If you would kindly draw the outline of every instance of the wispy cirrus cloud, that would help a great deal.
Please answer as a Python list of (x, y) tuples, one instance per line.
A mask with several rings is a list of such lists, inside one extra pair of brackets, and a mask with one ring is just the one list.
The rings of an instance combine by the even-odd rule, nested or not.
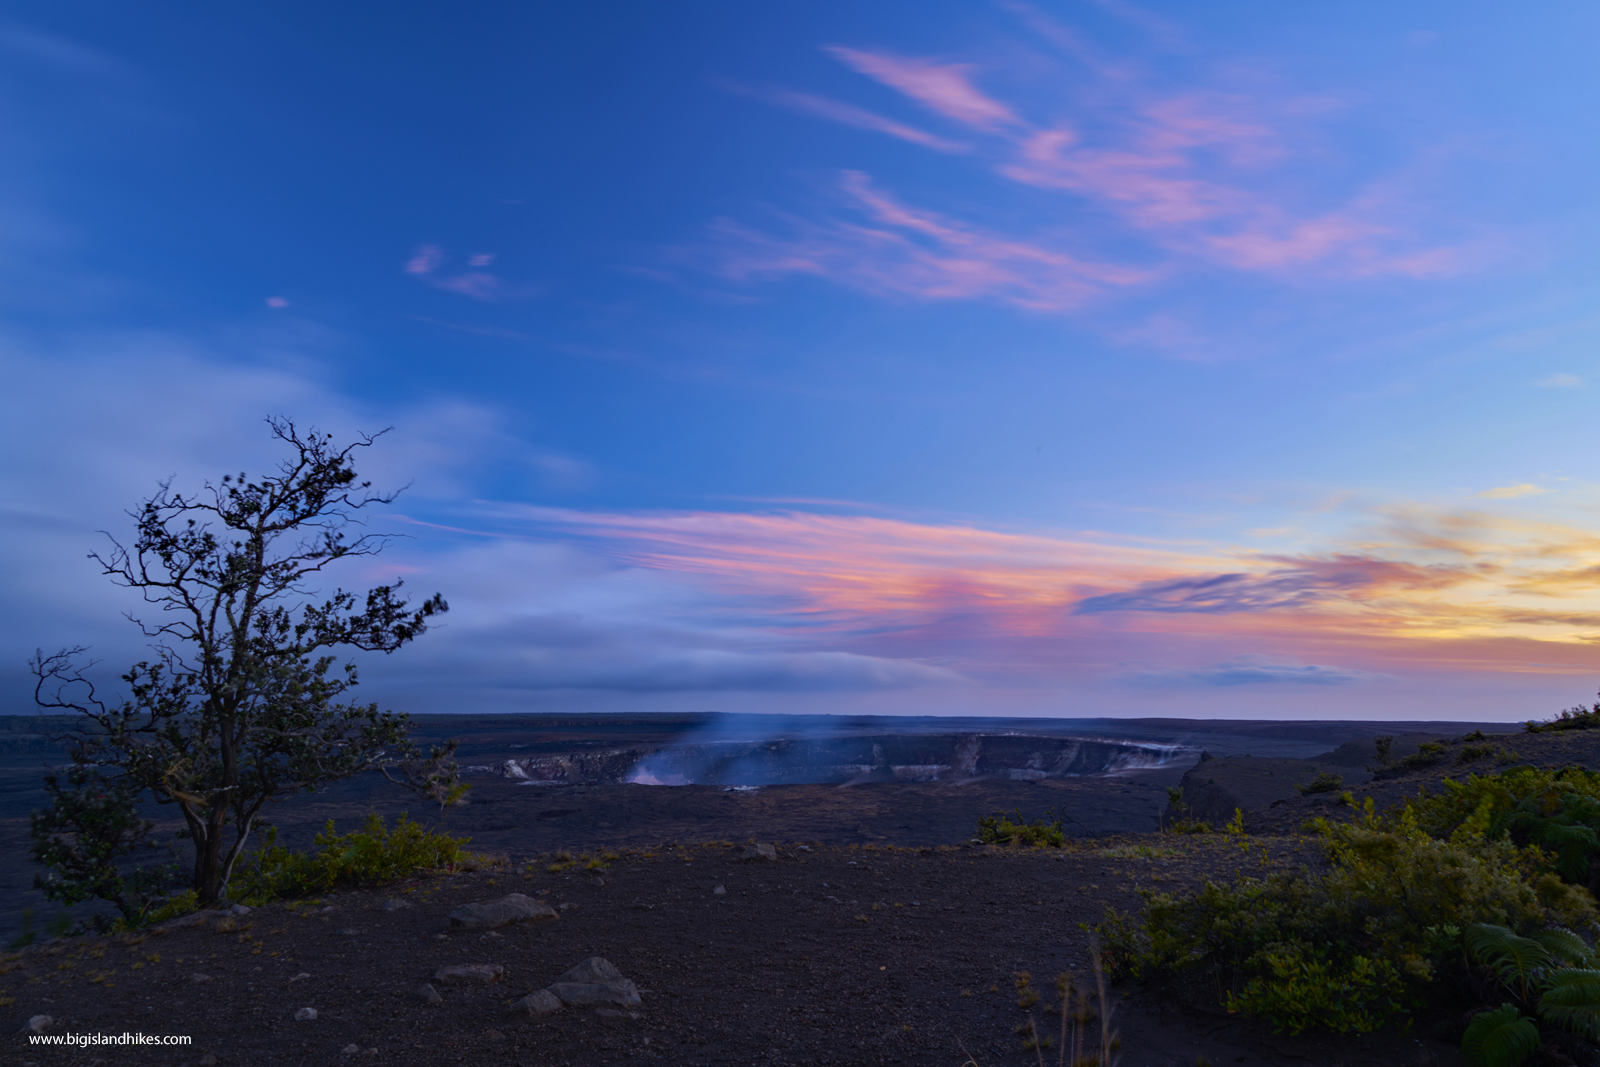
[(1302, 608), (1383, 590), (1440, 589), (1480, 576), (1485, 566), (1425, 565), (1369, 557), (1339, 554), (1327, 559), (1265, 557), (1283, 565), (1258, 573), (1230, 573), (1189, 577), (1147, 583), (1127, 591), (1088, 597), (1076, 604), (1074, 612), (1089, 615), (1111, 612), (1153, 612), (1219, 614)]
[(940, 137), (908, 123), (896, 121), (871, 110), (821, 95), (779, 88), (747, 86), (725, 81), (718, 81), (723, 88), (798, 112), (829, 120), (847, 126), (879, 133), (943, 153), (963, 153), (971, 150), (971, 146), (963, 142)]
[(727, 219), (714, 227), (713, 266), (724, 277), (735, 280), (798, 274), (822, 277), (871, 293), (932, 300), (985, 298), (1031, 310), (1056, 311), (1078, 307), (1106, 292), (1144, 284), (1158, 275), (1152, 270), (1094, 260), (1046, 243), (1009, 238), (933, 212), (911, 208), (876, 188), (863, 172), (845, 172), (840, 183), (842, 193), (866, 218), (862, 221), (796, 222), (790, 233), (779, 238)]
[[(874, 131), (949, 155), (958, 147), (994, 179), (1059, 196), (1061, 227), (1009, 234), (944, 214), (939, 219), (948, 231), (988, 232), (994, 245), (1029, 248), (1034, 258), (1096, 259), (1101, 273), (1122, 272), (1123, 280), (1095, 288), (1095, 296), (1130, 290), (1189, 268), (1208, 267), (1285, 278), (1437, 277), (1475, 268), (1491, 253), (1482, 238), (1442, 240), (1428, 233), (1422, 206), (1402, 193), (1396, 173), (1376, 174), (1359, 184), (1328, 182), (1330, 148), (1317, 127), (1345, 107), (1337, 97), (1233, 78), (1218, 69), (1177, 87), (1161, 83), (1132, 61), (1110, 61), (1078, 32), (1015, 0), (1005, 5), (1043, 46), (1067, 61), (1038, 59), (1029, 82), (1021, 85), (1001, 70), (946, 56), (911, 56), (886, 48), (828, 45), (823, 52), (956, 131), (956, 141), (873, 109), (789, 89), (764, 91), (763, 99), (824, 119)], [(1016, 300), (1014, 286), (958, 285), (924, 272), (895, 286), (861, 284), (904, 269), (907, 227), (880, 233), (885, 221), (880, 206), (852, 189), (884, 184), (859, 172), (846, 172), (844, 212), (769, 229), (724, 221), (713, 242), (723, 276), (744, 280), (796, 272), (924, 300), (992, 300), (1036, 310), (1059, 311), (1082, 307), (1085, 297)], [(1120, 263), (1087, 252), (1092, 247), (1118, 247)], [(1057, 63), (1055, 82), (1037, 73), (1050, 62)], [(996, 261), (980, 257), (979, 275), (991, 274)]]
[(1341, 686), (1367, 682), (1389, 680), (1391, 676), (1355, 668), (1276, 661), (1267, 656), (1246, 654), (1225, 662), (1197, 667), (1161, 667), (1136, 670), (1124, 678), (1130, 684), (1153, 687), (1229, 687), (1251, 685)]
[(1491, 499), (1512, 499), (1549, 493), (1550, 489), (1542, 487), (1529, 483), (1522, 483), (1492, 488), (1477, 494), (1480, 498)]
[(831, 45), (823, 50), (857, 71), (892, 87), (936, 113), (962, 125), (981, 130), (994, 130), (1025, 125), (1008, 106), (982, 93), (972, 82), (970, 73), (976, 69), (974, 65), (900, 56), (887, 52), (873, 52)]
[[(1200, 649), (1238, 675), (1331, 685), (1334, 675), (1303, 667), (1332, 661), (1375, 674), (1424, 669), (1521, 671), (1531, 658), (1589, 671), (1600, 664), (1600, 539), (1577, 528), (1517, 521), (1482, 513), (1400, 511), (1370, 515), (1370, 524), (1324, 554), (1265, 554), (1230, 545), (1119, 543), (1098, 537), (1008, 532), (870, 516), (777, 512), (580, 513), (542, 509), (513, 509), (504, 514), (590, 540), (631, 566), (699, 577), (722, 595), (747, 598), (751, 620), (810, 645), (934, 663), (973, 676), (1051, 677), (1062, 673), (1113, 676), (1133, 650), (1143, 662), (1192, 662)], [(1241, 655), (1264, 655), (1282, 671), (1241, 664)]]

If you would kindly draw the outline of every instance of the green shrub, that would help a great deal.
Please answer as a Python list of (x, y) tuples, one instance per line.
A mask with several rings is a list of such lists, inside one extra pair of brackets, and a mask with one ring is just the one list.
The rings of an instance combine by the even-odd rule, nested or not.
[(1591, 729), (1600, 728), (1600, 702), (1588, 708), (1578, 706), (1564, 710), (1550, 719), (1542, 722), (1528, 721), (1525, 726), (1526, 732), (1533, 733)]
[(1593, 898), (1538, 869), (1538, 857), (1504, 836), (1489, 837), (1486, 816), (1463, 821), (1446, 840), (1428, 834), (1408, 809), (1393, 819), (1378, 819), (1369, 800), (1364, 819), (1344, 826), (1316, 820), (1329, 860), (1328, 870), (1243, 879), (1232, 885), (1208, 883), (1196, 894), (1182, 899), (1146, 892), (1142, 918), (1110, 911), (1100, 929), (1110, 967), (1121, 977), (1146, 979), (1165, 974), (1199, 980), (1233, 1010), (1267, 1019), (1278, 1029), (1299, 1032), (1314, 1025), (1338, 1032), (1365, 1032), (1401, 1019), (1426, 999), (1436, 978), (1463, 970), (1463, 926), (1484, 922), (1527, 933), (1553, 924), (1584, 925), (1596, 918)]
[(1479, 822), (1488, 838), (1507, 838), (1521, 848), (1537, 847), (1543, 855), (1538, 861), (1542, 870), (1555, 871), (1566, 883), (1589, 884), (1592, 866), (1600, 857), (1600, 774), (1569, 767), (1556, 770), (1520, 766), (1492, 776), (1471, 775), (1464, 781), (1444, 780), (1442, 792), (1414, 801), (1409, 806), (1420, 828), (1437, 837), (1449, 836), (1470, 822)]
[(1302, 796), (1336, 791), (1340, 789), (1343, 784), (1342, 776), (1328, 772), (1322, 772), (1309, 783), (1297, 784), (1296, 788)]
[(1292, 943), (1260, 954), (1263, 973), (1247, 981), (1239, 995), (1228, 993), (1223, 1000), (1228, 1010), (1266, 1019), (1277, 1030), (1297, 1034), (1314, 1025), (1337, 1033), (1368, 1032), (1377, 1028), (1381, 1022), (1407, 1010), (1409, 1002), (1405, 978), (1390, 961), (1355, 954), (1347, 959), (1329, 959), (1329, 954), (1307, 945)]
[[(1037, 819), (1031, 823), (1023, 823), (1020, 809), (1015, 809), (1016, 822), (1000, 813), (978, 819), (978, 841), (982, 843), (1035, 847), (1063, 847), (1066, 837), (1060, 819), (1047, 823), (1042, 819)], [(1047, 816), (1053, 813), (1046, 811)]]
[(1379, 780), (1399, 777), (1409, 772), (1437, 766), (1445, 761), (1448, 747), (1445, 742), (1423, 742), (1419, 747), (1418, 751), (1397, 761), (1386, 761), (1374, 771), (1374, 777)]
[(391, 830), (377, 813), (370, 814), (362, 830), (337, 835), (332, 819), (315, 839), (312, 852), (296, 852), (277, 844), (275, 830), (268, 828), (262, 846), (250, 856), (230, 883), (235, 895), (246, 904), (259, 904), (275, 899), (314, 896), (336, 889), (380, 885), (423, 871), (455, 868), (470, 858), (464, 847), (469, 841), (430, 831), (401, 813)]
[(1160, 827), (1165, 832), (1183, 834), (1205, 834), (1213, 832), (1208, 822), (1190, 816), (1191, 807), (1184, 799), (1183, 791), (1181, 787), (1167, 787), (1168, 799), (1175, 813), (1173, 819)]

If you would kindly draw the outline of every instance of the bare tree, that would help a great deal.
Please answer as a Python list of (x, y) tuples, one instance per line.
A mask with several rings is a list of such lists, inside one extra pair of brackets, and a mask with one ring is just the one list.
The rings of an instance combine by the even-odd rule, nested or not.
[(251, 480), (241, 473), (186, 495), (167, 482), (135, 511), (137, 538), (91, 556), (115, 583), (137, 590), (160, 611), (152, 620), (129, 616), (151, 641), (155, 655), (122, 675), (128, 694), (117, 703), (102, 702), (87, 675), (82, 647), (34, 657), (37, 704), (84, 714), (83, 728), (69, 735), (72, 789), (51, 781), (52, 808), (33, 818), (34, 857), (51, 870), (39, 884), (63, 903), (96, 895), (115, 902), (130, 920), (150, 904), (147, 883), (121, 877), (127, 854), (149, 834), (131, 807), (140, 795), (178, 807), (193, 845), (192, 887), (203, 906), (218, 901), (266, 805), (372, 768), (444, 805), (462, 795), (451, 743), (424, 753), (409, 739), (409, 717), (343, 700), (358, 680), (355, 663), (336, 664), (335, 648), (392, 653), (426, 631), (427, 620), (448, 610), (438, 593), (415, 606), (399, 596), (400, 581), (370, 589), (362, 600), (341, 588), (317, 598), (312, 587), (319, 573), (337, 561), (381, 552), (387, 538), (358, 531), (361, 509), (393, 501), (398, 493), (375, 493), (356, 475), (352, 457), (379, 435), (363, 435), (343, 448), (315, 430), (303, 434), (286, 418), (267, 421), (290, 453), (273, 474)]

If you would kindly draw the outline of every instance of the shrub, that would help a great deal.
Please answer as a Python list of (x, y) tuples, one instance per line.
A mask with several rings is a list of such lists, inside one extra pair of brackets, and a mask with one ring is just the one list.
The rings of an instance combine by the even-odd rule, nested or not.
[(1539, 869), (1538, 856), (1503, 836), (1489, 837), (1486, 816), (1463, 821), (1446, 840), (1429, 835), (1408, 808), (1395, 819), (1378, 819), (1369, 800), (1363, 820), (1338, 826), (1316, 819), (1331, 867), (1324, 873), (1279, 874), (1226, 886), (1209, 882), (1194, 896), (1182, 899), (1146, 892), (1142, 919), (1110, 911), (1101, 928), (1109, 965), (1119, 976), (1140, 979), (1171, 975), (1200, 979), (1229, 1009), (1267, 1019), (1278, 1029), (1297, 1033), (1313, 1025), (1338, 1032), (1366, 1032), (1397, 1020), (1426, 1001), (1436, 978), (1463, 970), (1463, 927), (1483, 922), (1525, 933), (1556, 923), (1578, 926), (1596, 918), (1593, 899)]
[(1386, 762), (1374, 771), (1374, 777), (1379, 780), (1398, 777), (1412, 771), (1429, 768), (1444, 762), (1448, 746), (1442, 742), (1423, 742), (1419, 747), (1418, 751), (1397, 761)]
[(1530, 721), (1526, 723), (1525, 730), (1530, 733), (1549, 732), (1600, 728), (1600, 702), (1590, 707), (1576, 706), (1562, 711), (1550, 719), (1540, 722)]
[(240, 899), (247, 904), (261, 904), (273, 899), (313, 896), (336, 889), (384, 884), (423, 871), (458, 867), (469, 858), (464, 847), (469, 841), (430, 831), (401, 813), (391, 830), (377, 813), (370, 814), (362, 830), (337, 835), (332, 819), (314, 841), (314, 849), (309, 853), (296, 852), (277, 844), (275, 830), (269, 827), (262, 846), (248, 858), (243, 870), (236, 874), (234, 884)]
[[(1016, 822), (1001, 813), (980, 818), (978, 822), (978, 839), (979, 843), (1035, 847), (1062, 847), (1065, 842), (1065, 834), (1060, 819), (1047, 823), (1042, 818), (1030, 823), (1023, 822), (1019, 808), (1014, 811)], [(1047, 810), (1047, 816), (1053, 813)]]
[(1340, 789), (1343, 784), (1342, 776), (1323, 771), (1309, 783), (1297, 784), (1296, 788), (1302, 796), (1321, 793), (1332, 792)]
[(1182, 787), (1168, 787), (1167, 792), (1170, 803), (1175, 813), (1175, 817), (1160, 828), (1167, 832), (1183, 834), (1204, 834), (1212, 832), (1211, 826), (1205, 821), (1193, 818), (1188, 815), (1191, 809), (1189, 804), (1184, 801)]
[(1549, 769), (1519, 767), (1492, 776), (1471, 775), (1464, 781), (1444, 780), (1442, 792), (1414, 801), (1409, 807), (1420, 828), (1437, 837), (1450, 836), (1469, 823), (1480, 823), (1489, 838), (1508, 838), (1521, 848), (1536, 847), (1542, 852), (1541, 869), (1557, 873), (1565, 882), (1591, 885), (1593, 867), (1600, 858), (1600, 774), (1575, 768)]

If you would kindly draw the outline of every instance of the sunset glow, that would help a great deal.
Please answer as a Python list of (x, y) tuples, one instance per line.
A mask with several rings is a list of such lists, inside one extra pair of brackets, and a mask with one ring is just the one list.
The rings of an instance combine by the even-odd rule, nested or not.
[(1, 689), (12, 712), (33, 707), (26, 662), (35, 649), (90, 645), (109, 677), (149, 651), (123, 615), (135, 607), (86, 559), (159, 484), (189, 487), (277, 462), (262, 419), (281, 414), (344, 439), (392, 426), (362, 458), (375, 489), (406, 488), (367, 530), (391, 538), (385, 553), (325, 577), (348, 588), (392, 580), (451, 601), (449, 620), (410, 654), (361, 664), (370, 697), (409, 711), (638, 711), (1525, 720), (1591, 698), (1600, 680), (1600, 427), (1590, 408), (1600, 376), (1593, 49), (1600, 14), (1576, 2), (1523, 10), (1416, 2), (1318, 7), (1044, 2), (661, 6), (629, 2), (384, 9), (304, 4), (161, 12), (73, 0), (21, 7), (1, 21), (0, 338), (7, 402)]

